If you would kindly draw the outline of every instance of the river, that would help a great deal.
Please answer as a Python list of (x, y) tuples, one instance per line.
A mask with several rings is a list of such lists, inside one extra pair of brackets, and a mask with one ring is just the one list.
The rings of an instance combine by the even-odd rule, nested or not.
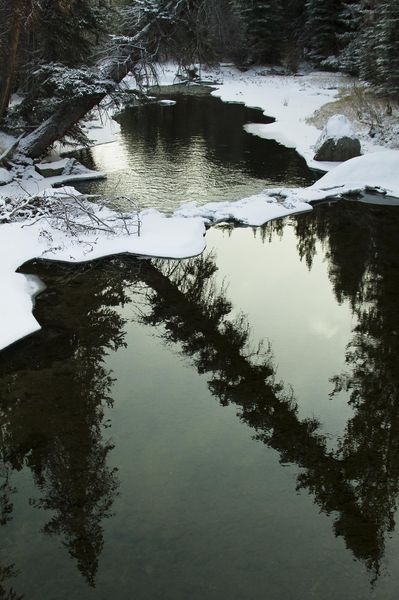
[[(0, 353), (1, 493), (0, 597), (35, 600), (128, 599), (335, 600), (396, 600), (399, 583), (399, 538), (395, 525), (399, 480), (399, 353), (397, 207), (344, 201), (319, 204), (312, 213), (279, 220), (257, 229), (220, 225), (207, 231), (208, 250), (201, 257), (180, 261), (114, 257), (80, 266), (36, 261), (25, 265), (21, 271), (39, 276), (47, 288), (36, 300), (35, 314), (43, 330)], [(122, 130), (117, 142), (82, 154), (87, 163), (107, 171), (110, 178), (85, 188), (100, 194), (135, 194), (145, 207), (152, 204), (169, 211), (185, 200), (233, 199), (272, 185), (303, 185), (316, 178), (296, 153), (245, 133), (241, 126), (248, 120), (262, 119), (259, 112), (205, 97), (180, 96), (175, 107), (151, 106), (131, 109), (120, 118)]]

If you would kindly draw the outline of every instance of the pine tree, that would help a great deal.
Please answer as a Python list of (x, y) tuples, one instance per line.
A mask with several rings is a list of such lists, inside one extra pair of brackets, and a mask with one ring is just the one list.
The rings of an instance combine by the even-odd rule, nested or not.
[(284, 44), (283, 23), (283, 15), (282, 2), (279, 0), (233, 0), (232, 3), (241, 20), (243, 29), (243, 36), (247, 46), (248, 52), (248, 56), (252, 61), (267, 64), (275, 63), (280, 61)]
[(376, 45), (377, 57), (376, 63), (377, 71), (377, 77), (379, 85), (382, 90), (390, 95), (399, 97), (399, 4), (397, 0), (385, 0), (380, 8), (379, 16), (379, 21), (377, 27), (377, 47)]
[(377, 6), (377, 2), (373, 1), (369, 2), (363, 2), (363, 8), (364, 12), (362, 22), (361, 29), (358, 33), (359, 36), (356, 45), (358, 53), (358, 60), (359, 66), (358, 73), (361, 79), (373, 83), (378, 82), (377, 62), (378, 54), (376, 44), (376, 36), (377, 26), (379, 19), (379, 10)]
[(306, 5), (306, 10), (305, 45), (307, 49), (307, 55), (315, 64), (320, 64), (326, 59), (337, 54), (337, 26), (338, 4), (337, 0), (307, 0)]
[(10, 4), (4, 0), (0, 0), (0, 120), (4, 117), (7, 111), (19, 66), (19, 51), (24, 31), (27, 25), (29, 13), (33, 10), (30, 0), (16, 0)]
[(77, 66), (88, 62), (94, 46), (99, 43), (99, 37), (105, 32), (107, 20), (111, 10), (105, 0), (99, 0), (95, 3), (91, 0), (42, 0), (37, 16), (34, 34), (36, 41), (37, 50), (40, 55), (40, 60), (46, 62), (58, 62), (70, 66)]
[(361, 32), (363, 31), (365, 9), (364, 4), (361, 0), (346, 0), (338, 13), (338, 31), (337, 36), (339, 52), (338, 63), (340, 70), (355, 75), (359, 73)]
[(300, 62), (303, 58), (304, 42), (303, 36), (305, 27), (306, 16), (305, 7), (305, 0), (285, 0), (283, 3), (283, 23), (284, 35), (283, 64), (292, 72), (296, 72)]

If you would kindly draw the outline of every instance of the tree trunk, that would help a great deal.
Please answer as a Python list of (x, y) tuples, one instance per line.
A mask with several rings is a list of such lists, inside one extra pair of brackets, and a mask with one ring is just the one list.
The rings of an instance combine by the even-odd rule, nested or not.
[(0, 119), (3, 118), (7, 111), (9, 105), (15, 79), (15, 75), (17, 70), (18, 56), (18, 51), (22, 28), (24, 12), (23, 9), (24, 4), (22, 0), (14, 0), (12, 11), (10, 30), (9, 35), (2, 41), (3, 49), (1, 60), (2, 62), (2, 67), (0, 93)]
[[(163, 43), (167, 45), (170, 34), (171, 23), (186, 23), (187, 14), (191, 13), (197, 5), (201, 5), (204, 0), (195, 0), (193, 9), (190, 0), (168, 0), (159, 13), (155, 12), (153, 16), (148, 17), (146, 11), (143, 18), (144, 21), (141, 28), (135, 24), (135, 30), (140, 30), (129, 42), (129, 48), (125, 47), (125, 55), (119, 57), (118, 61), (109, 68), (107, 72), (101, 73), (103, 77), (118, 83), (141, 62), (143, 58), (154, 57)], [(38, 158), (56, 141), (62, 138), (68, 131), (72, 127), (94, 107), (102, 101), (106, 94), (93, 93), (78, 99), (72, 98), (64, 103), (54, 114), (32, 132), (22, 139), (18, 147), (18, 151), (32, 158)], [(168, 17), (168, 30), (163, 32), (166, 13)]]
[[(78, 99), (72, 98), (61, 107), (50, 117), (29, 134), (22, 139), (18, 147), (18, 151), (27, 156), (34, 158), (38, 158), (56, 141), (62, 138), (72, 126), (79, 122), (85, 115), (102, 101), (107, 93), (94, 93)], [(104, 77), (113, 81), (117, 84), (128, 74), (141, 58), (141, 52), (136, 50), (135, 54), (131, 54), (123, 63), (123, 67), (119, 66), (114, 66)]]

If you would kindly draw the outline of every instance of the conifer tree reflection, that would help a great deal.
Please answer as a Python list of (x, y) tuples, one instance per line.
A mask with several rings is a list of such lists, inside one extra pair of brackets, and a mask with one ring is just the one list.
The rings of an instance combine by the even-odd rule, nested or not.
[[(366, 523), (374, 522), (379, 552), (368, 559), (368, 565), (378, 575), (387, 535), (394, 530), (399, 488), (399, 317), (397, 309), (399, 261), (397, 250), (397, 233), (399, 226), (397, 207), (381, 207), (351, 202), (337, 204), (326, 211), (326, 207), (318, 207), (312, 216), (298, 220), (297, 232), (302, 244), (308, 236), (315, 236), (326, 244), (329, 261), (329, 273), (338, 301), (349, 301), (356, 319), (356, 323), (346, 356), (347, 372), (332, 379), (335, 387), (332, 395), (343, 390), (350, 394), (350, 403), (355, 411), (346, 428), (345, 434), (336, 453), (336, 459), (342, 461), (344, 477), (353, 487), (359, 509)], [(350, 527), (344, 522), (340, 527)]]
[[(104, 406), (110, 399), (112, 376), (103, 365), (104, 354), (124, 344), (124, 322), (115, 307), (128, 301), (128, 285), (144, 285), (147, 291), (141, 320), (151, 326), (161, 325), (166, 342), (180, 345), (184, 354), (190, 357), (198, 372), (207, 374), (210, 392), (224, 405), (233, 404), (238, 407), (240, 418), (253, 429), (255, 437), (279, 452), (282, 462), (295, 463), (301, 470), (297, 485), (312, 494), (321, 511), (333, 515), (335, 534), (343, 537), (348, 548), (376, 572), (384, 551), (384, 536), (393, 526), (394, 503), (397, 492), (396, 396), (397, 386), (394, 357), (398, 350), (393, 331), (397, 331), (392, 272), (380, 288), (372, 283), (371, 275), (384, 279), (384, 274), (364, 267), (378, 262), (374, 250), (383, 243), (360, 229), (354, 233), (361, 255), (348, 266), (349, 246), (341, 238), (354, 222), (354, 216), (346, 213), (345, 222), (332, 208), (320, 207), (311, 216), (305, 215), (297, 220), (298, 249), (311, 267), (317, 239), (328, 245), (331, 278), (339, 300), (349, 298), (358, 312), (359, 328), (356, 332), (355, 356), (348, 355), (348, 364), (355, 365), (352, 379), (337, 379), (336, 383), (353, 391), (352, 400), (357, 411), (337, 452), (329, 451), (314, 419), (300, 421), (294, 397), (276, 379), (270, 347), (251, 348), (251, 332), (243, 314), (232, 318), (232, 307), (223, 290), (215, 284), (216, 263), (212, 254), (186, 261), (140, 261), (130, 258), (118, 259), (112, 268), (95, 266), (95, 277), (90, 278), (90, 267), (80, 276), (80, 269), (61, 269), (54, 276), (54, 265), (46, 275), (41, 266), (40, 276), (49, 284), (47, 301), (39, 303), (38, 318), (44, 327), (43, 331), (7, 354), (7, 368), (0, 367), (3, 463), (9, 470), (30, 467), (42, 495), (34, 504), (55, 513), (45, 528), (48, 533), (59, 535), (88, 581), (93, 585), (99, 556), (103, 546), (102, 520), (109, 515), (117, 486), (116, 474), (107, 467), (107, 456), (112, 445), (103, 441)], [(4, 494), (5, 515), (10, 516), (12, 486), (10, 482)], [(379, 395), (378, 411), (373, 410), (376, 390), (381, 391), (381, 380), (387, 387), (387, 395)], [(43, 393), (44, 387), (51, 389), (51, 404)], [(272, 234), (281, 235), (283, 229), (280, 221)], [(270, 227), (261, 234), (270, 235)], [(373, 364), (373, 374), (367, 367)]]
[(23, 596), (18, 594), (12, 587), (10, 588), (7, 584), (9, 579), (15, 577), (15, 570), (14, 565), (10, 565), (4, 566), (0, 564), (0, 600), (23, 600)]
[(334, 526), (335, 534), (344, 537), (347, 547), (360, 559), (370, 566), (379, 561), (382, 551), (374, 520), (362, 512), (351, 480), (347, 479), (342, 459), (328, 451), (325, 437), (318, 432), (318, 423), (313, 419), (299, 420), (293, 395), (285, 392), (281, 384), (276, 381), (270, 349), (251, 351), (249, 326), (242, 315), (233, 320), (227, 318), (232, 308), (223, 291), (218, 290), (210, 281), (216, 270), (214, 258), (209, 255), (179, 264), (161, 262), (155, 263), (156, 269), (144, 269), (142, 275), (149, 288), (148, 301), (152, 310), (142, 318), (144, 322), (152, 325), (163, 324), (165, 331), (164, 336), (167, 342), (180, 342), (184, 354), (190, 356), (198, 371), (209, 374), (209, 389), (223, 405), (234, 404), (240, 408), (239, 417), (256, 431), (255, 437), (279, 452), (282, 462), (294, 463), (304, 470), (298, 477), (298, 487), (307, 490), (314, 495), (315, 501), (326, 514), (338, 513)]
[[(40, 275), (48, 285), (47, 298), (38, 303), (36, 315), (44, 327), (40, 333), (19, 344), (3, 355), (0, 365), (0, 407), (3, 469), (8, 473), (26, 467), (31, 470), (40, 495), (30, 501), (33, 505), (51, 512), (52, 516), (44, 529), (47, 534), (59, 536), (88, 582), (93, 585), (103, 544), (103, 520), (109, 516), (118, 485), (116, 474), (107, 464), (107, 456), (113, 445), (104, 440), (104, 408), (111, 400), (112, 375), (104, 365), (105, 354), (124, 345), (124, 321), (114, 307), (126, 303), (125, 283), (120, 274), (116, 277), (112, 270), (95, 265), (78, 270), (65, 267), (38, 265)], [(2, 508), (6, 519), (11, 517), (10, 485), (4, 485)], [(89, 276), (94, 268), (95, 276)]]

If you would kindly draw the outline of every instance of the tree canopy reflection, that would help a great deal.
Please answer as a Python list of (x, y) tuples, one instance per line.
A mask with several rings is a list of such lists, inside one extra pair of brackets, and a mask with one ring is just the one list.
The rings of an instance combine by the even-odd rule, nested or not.
[[(294, 394), (276, 379), (271, 347), (252, 347), (250, 326), (244, 314), (234, 318), (224, 287), (216, 284), (216, 259), (211, 253), (188, 261), (146, 261), (122, 256), (81, 268), (43, 264), (29, 265), (29, 272), (36, 271), (49, 287), (35, 310), (43, 330), (0, 356), (1, 477), (3, 482), (0, 492), (1, 523), (6, 527), (13, 514), (13, 473), (27, 467), (32, 472), (38, 494), (30, 503), (50, 515), (43, 531), (60, 539), (90, 585), (94, 584), (103, 545), (103, 521), (112, 514), (112, 505), (118, 490), (117, 473), (107, 465), (112, 444), (106, 439), (104, 407), (111, 402), (113, 378), (105, 364), (106, 354), (124, 346), (125, 322), (117, 308), (130, 301), (132, 289), (145, 299), (137, 318), (150, 327), (159, 326), (166, 343), (177, 344), (184, 355), (189, 357), (198, 372), (207, 375), (210, 393), (223, 405), (236, 405), (240, 419), (253, 429), (254, 437), (279, 452), (281, 463), (292, 463), (299, 467), (298, 486), (312, 495), (319, 508), (333, 519), (335, 535), (343, 537), (347, 548), (377, 576), (387, 533), (393, 530), (398, 490), (398, 420), (397, 399), (398, 379), (396, 363), (399, 326), (395, 309), (397, 265), (391, 251), (395, 240), (395, 222), (382, 222), (380, 213), (350, 203), (340, 208), (322, 207), (310, 214), (295, 219), (299, 253), (311, 269), (318, 241), (327, 246), (330, 277), (339, 301), (349, 300), (358, 320), (347, 355), (348, 372), (334, 379), (335, 390), (349, 389), (355, 413), (337, 450), (329, 450), (315, 419), (299, 419)], [(262, 230), (263, 239), (284, 234), (281, 220)], [(357, 240), (359, 255), (348, 261), (349, 233)], [(12, 567), (3, 567), (1, 581), (12, 576)]]
[(43, 265), (39, 268), (50, 288), (46, 300), (38, 303), (36, 314), (45, 327), (39, 334), (19, 343), (1, 357), (0, 368), (1, 467), (4, 476), (0, 495), (3, 525), (12, 518), (12, 473), (25, 467), (31, 470), (39, 497), (30, 499), (30, 504), (46, 511), (51, 517), (43, 529), (46, 534), (59, 536), (69, 553), (76, 561), (79, 569), (90, 585), (93, 585), (103, 544), (103, 532), (102, 521), (109, 516), (118, 485), (116, 473), (107, 466), (107, 456), (113, 445), (104, 439), (104, 407), (112, 402), (111, 397), (112, 376), (103, 363), (106, 353), (124, 345), (123, 320), (114, 308), (127, 300), (123, 280), (115, 281), (104, 268), (96, 272), (96, 284), (93, 290), (93, 277), (84, 278), (83, 273), (67, 271), (62, 266), (49, 268)]
[[(348, 301), (356, 318), (352, 338), (348, 345), (346, 356), (347, 371), (334, 377), (332, 396), (343, 389), (350, 394), (350, 403), (354, 409), (354, 415), (349, 421), (337, 452), (342, 461), (346, 480), (352, 481), (358, 504), (365, 518), (375, 522), (380, 558), (384, 551), (386, 535), (394, 530), (399, 487), (399, 316), (397, 308), (399, 260), (397, 250), (397, 234), (399, 223), (398, 207), (386, 207), (346, 202), (331, 207), (321, 206), (314, 213), (313, 219), (297, 220), (297, 233), (300, 247), (311, 247), (315, 238), (326, 245), (329, 261), (329, 273), (338, 302)], [(376, 556), (370, 559), (378, 575), (379, 563)], [(311, 262), (314, 254), (310, 252), (306, 258)]]

